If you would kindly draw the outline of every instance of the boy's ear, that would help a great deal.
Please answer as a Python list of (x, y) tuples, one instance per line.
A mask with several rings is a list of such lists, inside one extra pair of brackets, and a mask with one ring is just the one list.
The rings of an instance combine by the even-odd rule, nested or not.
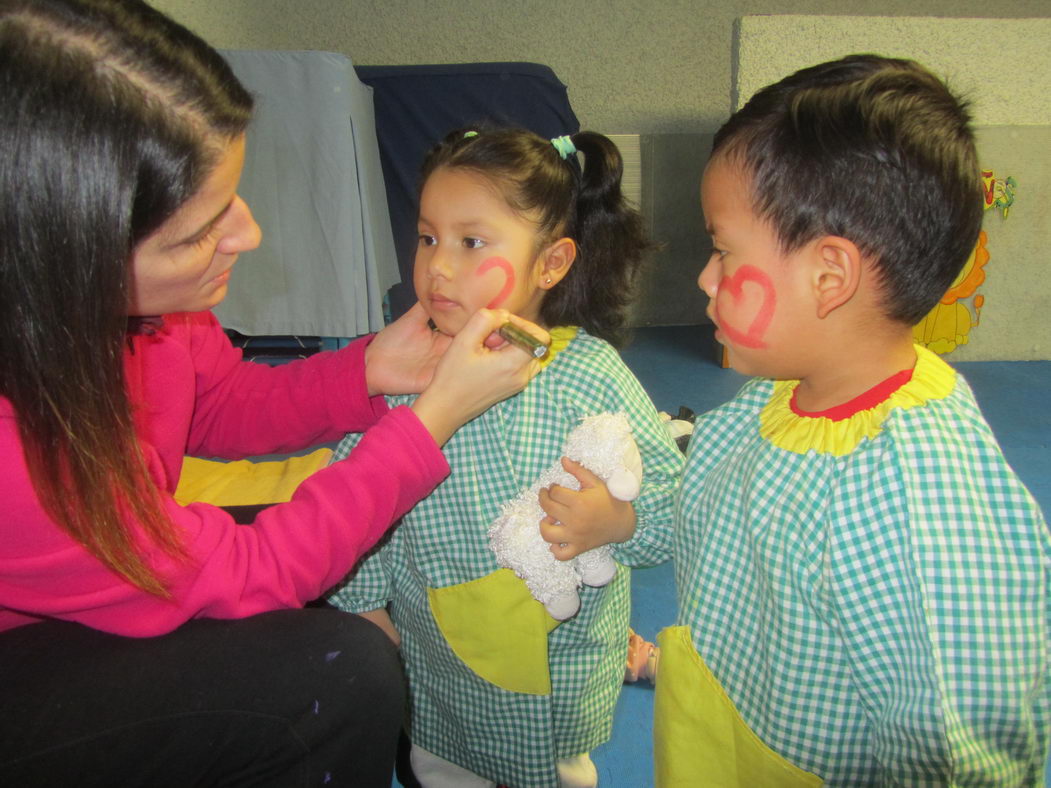
[(816, 263), (813, 276), (813, 289), (816, 300), (818, 318), (823, 319), (837, 309), (850, 301), (856, 293), (862, 278), (863, 258), (857, 246), (850, 240), (837, 236), (825, 236), (815, 242)]
[(572, 238), (563, 237), (550, 244), (542, 254), (543, 260), (539, 286), (543, 289), (550, 289), (560, 282), (568, 273), (576, 257), (577, 250), (575, 242)]

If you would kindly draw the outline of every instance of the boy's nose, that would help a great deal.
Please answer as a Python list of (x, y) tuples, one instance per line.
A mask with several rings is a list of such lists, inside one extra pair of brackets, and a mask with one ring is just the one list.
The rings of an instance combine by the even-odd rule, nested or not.
[(717, 293), (720, 276), (720, 265), (713, 261), (709, 260), (702, 269), (698, 277), (698, 286), (710, 299), (714, 299)]

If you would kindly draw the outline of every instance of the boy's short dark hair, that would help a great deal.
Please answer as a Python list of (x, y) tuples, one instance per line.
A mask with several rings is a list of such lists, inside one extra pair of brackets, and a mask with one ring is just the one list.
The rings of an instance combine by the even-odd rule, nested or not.
[(983, 214), (980, 172), (966, 103), (954, 96), (942, 81), (915, 62), (872, 55), (854, 55), (799, 71), (759, 91), (716, 134), (712, 156), (733, 156), (745, 167), (752, 182), (752, 201), (756, 214), (771, 222), (785, 251), (793, 251), (825, 233), (848, 238), (873, 260), (882, 283), (885, 314), (910, 326), (920, 321), (947, 291), (976, 244)]

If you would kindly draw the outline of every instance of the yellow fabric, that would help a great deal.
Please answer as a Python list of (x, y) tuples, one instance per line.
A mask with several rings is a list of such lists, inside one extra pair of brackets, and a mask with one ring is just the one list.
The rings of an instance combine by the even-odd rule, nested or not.
[(774, 385), (774, 393), (760, 415), (760, 435), (780, 448), (801, 454), (810, 450), (836, 456), (844, 456), (854, 451), (863, 439), (874, 439), (890, 413), (897, 408), (906, 409), (922, 405), (931, 400), (944, 398), (952, 392), (955, 384), (955, 371), (930, 350), (916, 345), (917, 360), (912, 378), (881, 403), (870, 409), (861, 411), (846, 419), (835, 421), (822, 417), (798, 416), (790, 407), (791, 398), (800, 381), (777, 381)]
[(550, 329), (551, 342), (548, 353), (541, 361), (541, 369), (550, 364), (557, 354), (567, 347), (569, 343), (573, 340), (579, 331), (579, 327), (575, 326), (558, 326)]
[(793, 765), (768, 747), (749, 729), (726, 694), (693, 646), (688, 628), (681, 626), (664, 628), (657, 637), (661, 651), (654, 706), (654, 753), (655, 785), (659, 788), (692, 788), (699, 785), (714, 788), (817, 788), (823, 784), (820, 778)]
[(293, 457), (284, 460), (255, 462), (244, 460), (229, 462), (214, 461), (191, 457), (184, 458), (182, 473), (175, 495), (176, 501), (182, 505), (194, 502), (204, 502), (219, 506), (233, 506), (287, 502), (301, 482), (316, 471), (328, 465), (332, 455), (332, 449), (323, 448), (306, 455)]
[[(561, 623), (549, 615), (543, 605), (533, 598), (525, 583), (509, 569), (499, 569), (489, 575), (469, 582), (437, 589), (428, 588), (429, 605), (439, 628), (457, 657), (482, 678), (505, 690), (522, 694), (549, 695), (551, 688), (547, 649), (547, 634)], [(575, 326), (558, 326), (550, 329), (551, 342), (548, 353), (541, 361), (541, 368), (546, 367), (577, 335), (579, 328)]]
[(487, 576), (464, 583), (437, 589), (428, 588), (428, 597), (432, 613), (443, 635), (457, 657), (481, 677), (495, 685), (512, 692), (547, 696), (551, 691), (547, 649), (547, 635), (560, 623), (549, 615), (544, 607), (532, 597), (526, 585), (510, 569), (498, 569)]

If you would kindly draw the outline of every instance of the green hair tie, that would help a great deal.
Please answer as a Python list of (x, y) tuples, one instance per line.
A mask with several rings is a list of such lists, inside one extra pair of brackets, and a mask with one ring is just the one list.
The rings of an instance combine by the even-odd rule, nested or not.
[(551, 139), (551, 143), (564, 161), (567, 157), (578, 152), (572, 141), (570, 136), (564, 135)]

